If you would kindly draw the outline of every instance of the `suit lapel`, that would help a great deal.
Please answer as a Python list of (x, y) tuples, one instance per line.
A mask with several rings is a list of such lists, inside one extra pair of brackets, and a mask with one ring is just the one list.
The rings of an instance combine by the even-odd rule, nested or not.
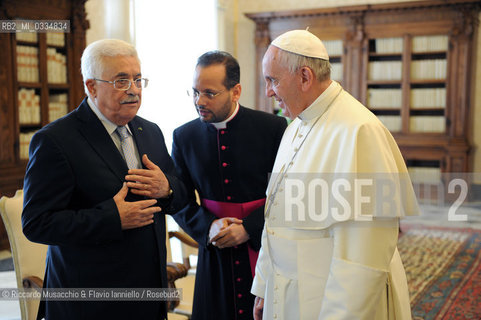
[(137, 149), (139, 156), (140, 161), (142, 168), (146, 169), (145, 168), (142, 162), (142, 157), (147, 151), (147, 146), (145, 146), (145, 139), (142, 137), (144, 133), (144, 129), (137, 119), (137, 117), (136, 117), (129, 123), (129, 127), (133, 135), (134, 140), (137, 147)]
[(121, 181), (125, 181), (125, 176), (128, 170), (127, 166), (120, 153), (102, 123), (88, 105), (85, 99), (78, 108), (78, 117), (82, 123), (79, 130), (98, 155)]

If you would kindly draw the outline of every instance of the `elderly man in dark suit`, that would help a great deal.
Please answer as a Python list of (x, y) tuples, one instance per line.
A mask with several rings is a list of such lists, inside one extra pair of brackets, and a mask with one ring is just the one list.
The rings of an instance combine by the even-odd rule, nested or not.
[[(173, 213), (184, 206), (185, 187), (174, 175), (174, 164), (167, 151), (162, 133), (158, 126), (136, 115), (141, 103), (142, 89), (147, 86), (148, 80), (141, 77), (140, 61), (133, 46), (121, 40), (100, 40), (89, 45), (82, 55), (82, 71), (87, 97), (74, 111), (38, 131), (30, 143), (30, 157), (24, 183), (25, 195), (22, 219), (24, 234), (32, 241), (49, 245), (44, 286), (50, 288), (167, 288), (164, 213)], [(39, 315), (50, 319), (166, 319), (166, 306), (164, 302), (130, 301), (48, 301), (41, 303)]]

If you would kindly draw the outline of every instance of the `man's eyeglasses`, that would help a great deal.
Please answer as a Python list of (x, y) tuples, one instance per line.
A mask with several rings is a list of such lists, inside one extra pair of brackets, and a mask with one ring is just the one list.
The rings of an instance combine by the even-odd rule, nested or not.
[[(94, 80), (108, 83), (113, 84), (113, 85), (115, 89), (125, 91), (130, 89), (131, 87), (132, 82), (130, 79), (117, 79), (113, 81), (110, 81), (94, 78)], [(149, 80), (146, 78), (140, 78), (133, 80), (133, 83), (134, 81), (136, 87), (140, 89), (145, 88), (148, 86)]]
[(211, 100), (213, 99), (222, 93), (226, 91), (226, 89), (219, 91), (215, 92), (211, 91), (204, 91), (202, 92), (195, 89), (192, 89), (187, 91), (187, 94), (195, 100), (199, 99), (200, 96), (203, 96)]

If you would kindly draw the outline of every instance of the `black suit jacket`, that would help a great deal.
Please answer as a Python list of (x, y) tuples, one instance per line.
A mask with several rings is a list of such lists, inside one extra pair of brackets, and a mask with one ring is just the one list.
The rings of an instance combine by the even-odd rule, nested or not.
[[(167, 151), (162, 133), (157, 125), (137, 116), (129, 124), (140, 155), (145, 154), (165, 173), (173, 191), (173, 199), (157, 199), (163, 211), (154, 215), (154, 223), (145, 227), (122, 231), (119, 214), (113, 197), (121, 188), (128, 170), (126, 163), (99, 119), (84, 100), (78, 108), (66, 116), (44, 127), (35, 134), (30, 145), (30, 157), (24, 183), (24, 208), (22, 220), (24, 234), (32, 241), (49, 245), (44, 283), (45, 288), (132, 288), (167, 287), (165, 235), (165, 213), (174, 213), (185, 205), (186, 194), (184, 186), (174, 175), (174, 165)], [(39, 317), (44, 310), (47, 319), (156, 319), (166, 316), (165, 304), (160, 302), (86, 302), (48, 301), (40, 306)], [(143, 198), (129, 193), (125, 201), (135, 201)]]

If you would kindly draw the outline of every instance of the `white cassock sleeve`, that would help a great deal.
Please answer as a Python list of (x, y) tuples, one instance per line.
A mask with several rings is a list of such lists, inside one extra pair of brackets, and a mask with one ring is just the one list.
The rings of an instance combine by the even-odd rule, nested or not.
[(273, 270), (272, 269), (272, 265), (270, 261), (270, 258), (268, 254), (264, 249), (266, 246), (266, 228), (265, 225), (262, 234), (261, 243), (261, 247), (255, 269), (255, 275), (251, 289), (252, 294), (261, 298), (265, 297), (267, 275), (272, 274)]
[(364, 319), (368, 320), (375, 319), (381, 302), (381, 296), (386, 293), (386, 289), (389, 266), (397, 244), (398, 236), (398, 218), (391, 219), (375, 219), (369, 222), (351, 221), (338, 223), (332, 226), (332, 236), (334, 240), (333, 255), (320, 312), (319, 319), (325, 320), (329, 319), (344, 320)]

